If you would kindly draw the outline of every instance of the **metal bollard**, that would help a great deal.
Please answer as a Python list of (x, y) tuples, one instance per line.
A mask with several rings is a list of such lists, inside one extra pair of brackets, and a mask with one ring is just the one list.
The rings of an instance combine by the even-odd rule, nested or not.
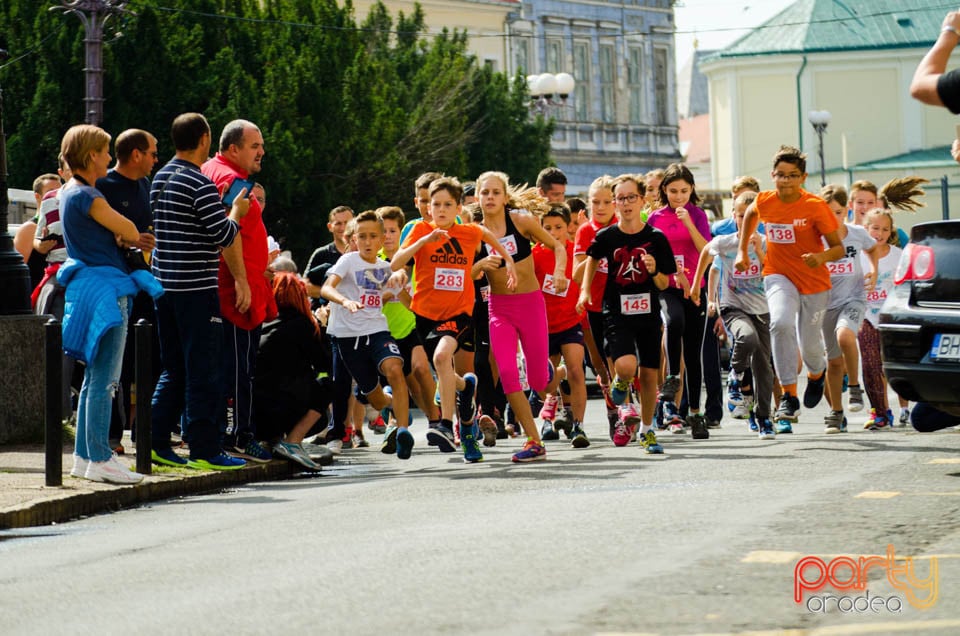
[(152, 381), (152, 324), (145, 319), (140, 319), (135, 326), (135, 372), (136, 394), (136, 471), (149, 476), (152, 472), (151, 456), (152, 440), (151, 405), (152, 395), (151, 391)]
[(62, 486), (63, 423), (62, 400), (62, 359), (63, 355), (61, 325), (54, 317), (45, 323), (45, 432), (45, 485), (51, 487)]

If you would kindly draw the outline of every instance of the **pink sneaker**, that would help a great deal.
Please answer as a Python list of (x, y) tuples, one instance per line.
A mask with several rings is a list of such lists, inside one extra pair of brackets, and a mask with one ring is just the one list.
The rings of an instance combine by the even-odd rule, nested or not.
[(548, 394), (544, 400), (542, 408), (539, 414), (539, 418), (543, 420), (553, 422), (556, 416), (558, 401), (556, 393)]
[(627, 446), (634, 437), (637, 426), (641, 420), (639, 412), (635, 404), (626, 401), (624, 404), (618, 407), (618, 421), (615, 427), (613, 438), (615, 446), (622, 447)]

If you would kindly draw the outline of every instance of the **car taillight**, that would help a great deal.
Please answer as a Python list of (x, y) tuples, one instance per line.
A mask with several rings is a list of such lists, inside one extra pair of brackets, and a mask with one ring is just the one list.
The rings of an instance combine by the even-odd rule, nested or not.
[(935, 272), (935, 264), (934, 253), (931, 247), (910, 243), (905, 247), (894, 276), (894, 284), (899, 285), (906, 281), (923, 280), (933, 279)]

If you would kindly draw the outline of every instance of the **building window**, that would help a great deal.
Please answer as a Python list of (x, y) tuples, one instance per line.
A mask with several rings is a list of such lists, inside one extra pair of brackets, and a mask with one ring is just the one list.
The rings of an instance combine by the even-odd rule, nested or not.
[(634, 124), (638, 124), (642, 123), (643, 113), (643, 99), (644, 93), (642, 83), (642, 61), (643, 49), (635, 47), (628, 48), (627, 71), (629, 102), (629, 123)]
[(530, 65), (529, 61), (530, 45), (529, 37), (517, 37), (514, 42), (514, 74), (519, 74), (521, 73), (525, 75), (532, 74), (533, 70)]
[(609, 123), (616, 122), (615, 83), (616, 72), (615, 49), (613, 45), (601, 45), (599, 49), (599, 69), (601, 104), (601, 113), (602, 121)]
[(655, 120), (658, 125), (665, 125), (669, 124), (668, 110), (668, 73), (669, 69), (668, 62), (668, 51), (664, 48), (654, 48), (654, 74), (656, 107)]
[(546, 43), (546, 65), (545, 72), (550, 73), (558, 73), (563, 71), (563, 57), (562, 53), (563, 49), (563, 44), (561, 39), (548, 39)]
[(574, 70), (573, 74), (576, 82), (574, 92), (574, 113), (576, 121), (585, 122), (589, 117), (589, 105), (590, 93), (589, 89), (590, 79), (590, 42), (579, 41), (573, 43), (573, 60)]

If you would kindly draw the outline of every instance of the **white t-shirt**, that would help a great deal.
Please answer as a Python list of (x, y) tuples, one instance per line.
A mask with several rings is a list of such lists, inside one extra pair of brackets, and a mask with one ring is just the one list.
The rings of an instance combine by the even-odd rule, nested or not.
[(755, 251), (752, 242), (748, 244), (749, 268), (744, 272), (736, 272), (734, 265), (739, 249), (739, 234), (729, 234), (713, 237), (708, 244), (709, 253), (714, 256), (714, 265), (719, 264), (722, 277), (719, 304), (722, 312), (725, 307), (737, 308), (751, 315), (770, 313), (765, 293), (762, 272), (762, 263)]
[[(866, 294), (867, 303), (866, 318), (873, 326), (877, 328), (881, 308), (888, 295), (894, 287), (894, 274), (902, 254), (901, 248), (891, 245), (889, 253), (878, 261), (878, 277), (875, 290)], [(865, 269), (869, 267), (869, 257), (861, 253), (862, 265)]]
[(392, 273), (389, 262), (378, 259), (372, 263), (367, 262), (356, 252), (350, 252), (341, 256), (338, 260), (327, 272), (327, 276), (336, 275), (341, 279), (336, 290), (346, 298), (360, 303), (362, 308), (354, 314), (341, 305), (332, 303), (327, 332), (334, 337), (354, 337), (389, 331), (386, 318), (382, 312), (384, 296), (394, 292), (383, 289)]
[[(868, 264), (863, 265), (861, 258), (863, 251), (876, 245), (876, 241), (871, 237), (865, 228), (857, 225), (846, 224), (847, 234), (842, 240), (842, 245), (845, 251), (844, 258), (826, 264), (829, 271), (832, 288), (829, 295), (828, 310), (844, 306), (853, 301), (865, 301), (864, 278), (864, 272), (870, 270), (869, 259), (862, 261)], [(823, 241), (826, 248), (826, 240)]]

